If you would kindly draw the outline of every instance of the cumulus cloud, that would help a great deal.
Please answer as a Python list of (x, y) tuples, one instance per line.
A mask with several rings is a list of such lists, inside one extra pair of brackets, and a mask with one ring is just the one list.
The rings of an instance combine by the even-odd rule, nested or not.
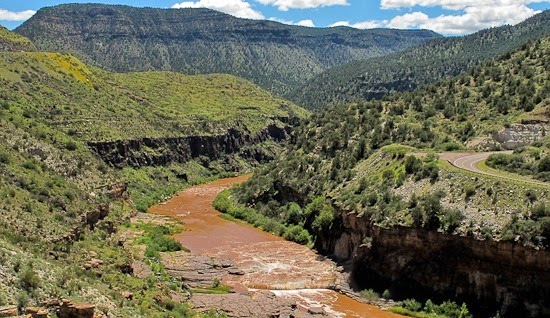
[(364, 21), (356, 23), (353, 23), (353, 24), (348, 21), (338, 21), (328, 26), (330, 27), (334, 27), (343, 26), (355, 28), (360, 29), (370, 29), (377, 28), (386, 27), (389, 21), (387, 20), (372, 20), (368, 21)]
[(309, 19), (301, 20), (297, 22), (281, 19), (274, 17), (272, 17), (268, 20), (278, 22), (289, 25), (294, 25), (308, 27), (315, 27), (313, 20)]
[(343, 25), (362, 29), (384, 27), (403, 29), (410, 29), (414, 28), (429, 29), (442, 34), (449, 35), (460, 35), (472, 33), (482, 29), (499, 26), (507, 24), (514, 25), (540, 12), (532, 9), (527, 6), (528, 3), (539, 2), (550, 2), (550, 0), (487, 0), (483, 1), (475, 0), (381, 0), (382, 9), (398, 8), (418, 6), (430, 7), (431, 6), (439, 6), (447, 9), (456, 11), (456, 14), (444, 14), (434, 17), (430, 17), (425, 12), (416, 11), (396, 16), (389, 20), (375, 20), (367, 21), (351, 24), (346, 21), (336, 22), (330, 26), (336, 26)]
[(487, 5), (482, 6), (466, 7), (463, 14), (455, 15), (442, 15), (431, 18), (427, 14), (420, 12), (414, 12), (394, 17), (386, 26), (396, 28), (417, 28), (430, 29), (442, 34), (453, 35), (468, 34), (485, 28), (494, 27), (506, 24), (514, 25), (530, 17), (539, 12), (532, 9), (524, 5), (493, 6)]
[(14, 12), (3, 9), (0, 9), (0, 21), (24, 21), (28, 19), (33, 16), (36, 12), (37, 11), (29, 10), (17, 12)]
[(243, 0), (200, 0), (198, 1), (188, 1), (174, 4), (171, 8), (206, 8), (213, 9), (219, 11), (238, 17), (242, 18), (257, 19), (265, 19), (262, 13), (253, 9), (249, 3)]
[(276, 6), (281, 11), (287, 11), (290, 9), (309, 9), (323, 7), (342, 5), (349, 5), (348, 0), (255, 0), (264, 5), (269, 5)]
[(547, 0), (482, 0), (484, 1), (476, 0), (381, 0), (381, 9), (389, 9), (410, 8), (414, 6), (431, 7), (440, 7), (452, 10), (460, 10), (468, 7), (487, 6), (491, 6), (495, 7), (497, 6), (524, 5), (535, 3), (550, 2)]

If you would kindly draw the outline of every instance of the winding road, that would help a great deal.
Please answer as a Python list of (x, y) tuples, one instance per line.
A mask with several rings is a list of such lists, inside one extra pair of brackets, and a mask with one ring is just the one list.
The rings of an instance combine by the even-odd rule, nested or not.
[(448, 152), (439, 154), (440, 159), (446, 160), (451, 164), (457, 168), (480, 174), (496, 177), (501, 179), (505, 179), (528, 183), (537, 185), (548, 186), (550, 185), (544, 182), (538, 181), (518, 175), (517, 177), (512, 176), (501, 173), (498, 170), (490, 169), (490, 171), (481, 170), (478, 166), (481, 162), (486, 160), (491, 154), (512, 154), (514, 151), (492, 151), (494, 152), (470, 153), (458, 153)]

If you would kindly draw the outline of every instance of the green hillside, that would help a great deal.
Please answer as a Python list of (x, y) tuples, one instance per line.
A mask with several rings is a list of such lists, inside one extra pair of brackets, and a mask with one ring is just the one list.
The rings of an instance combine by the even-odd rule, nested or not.
[(411, 91), (420, 86), (438, 81), (458, 74), (484, 62), (497, 58), (506, 52), (518, 48), (529, 40), (539, 39), (550, 34), (550, 11), (545, 11), (515, 26), (505, 26), (483, 30), (468, 36), (435, 39), (421, 45), (387, 56), (354, 62), (327, 70), (285, 96), (306, 108), (318, 110), (332, 104), (374, 99), (379, 99), (394, 92)]
[(0, 71), (3, 87), (10, 88), (5, 94), (14, 93), (3, 98), (18, 105), (11, 111), (23, 117), (32, 118), (50, 125), (58, 125), (67, 132), (77, 135), (84, 141), (106, 141), (110, 140), (198, 135), (219, 134), (238, 124), (244, 129), (252, 133), (281, 118), (304, 117), (306, 112), (294, 105), (273, 96), (247, 81), (228, 75), (205, 75), (189, 76), (168, 72), (115, 74), (89, 67), (70, 55), (54, 53), (3, 53)]
[[(145, 236), (143, 245), (154, 239), (156, 248), (182, 249), (163, 238), (169, 229), (155, 226), (129, 227), (129, 217), (188, 185), (247, 169), (280, 150), (287, 129), (307, 116), (307, 112), (293, 104), (275, 97), (248, 81), (228, 75), (187, 76), (178, 73), (162, 72), (115, 74), (90, 67), (68, 54), (36, 52), (0, 52), (0, 203), (0, 307), (13, 304), (22, 314), (27, 306), (36, 306), (46, 301), (68, 298), (95, 304), (96, 311), (120, 317), (197, 317), (185, 304), (171, 300), (171, 296), (184, 297), (187, 292), (162, 270), (158, 256), (146, 257), (135, 254), (134, 247), (123, 248), (120, 242), (132, 242), (125, 232)], [(132, 277), (132, 264), (137, 257), (156, 271), (146, 278)], [(123, 163), (115, 167), (108, 157), (112, 154), (124, 158), (134, 156), (139, 164)], [(2, 37), (18, 43), (31, 43), (7, 31)], [(210, 151), (193, 153), (196, 143)], [(134, 291), (132, 302), (123, 296), (124, 291)]]
[(159, 9), (89, 4), (76, 4), (44, 8), (15, 30), (33, 41), (42, 51), (70, 52), (87, 63), (122, 72), (132, 71), (171, 70), (188, 74), (227, 73), (246, 78), (269, 90), (282, 94), (327, 68), (352, 61), (388, 54), (439, 37), (436, 33), (424, 30), (358, 30), (344, 27), (321, 29), (285, 25), (276, 22), (241, 19), (207, 9)]
[(15, 33), (11, 32), (4, 27), (0, 25), (0, 52), (5, 51), (36, 51), (36, 48), (32, 42), (26, 38)]
[[(340, 224), (339, 213), (345, 211), (364, 216), (363, 221), (385, 228), (399, 226), (425, 228), (429, 230), (470, 236), (480, 239), (490, 237), (499, 240), (516, 239), (527, 245), (545, 248), (549, 243), (548, 221), (550, 216), (548, 206), (548, 187), (535, 187), (477, 175), (473, 177), (436, 159), (435, 152), (466, 149), (479, 146), (475, 141), (481, 137), (491, 138), (492, 133), (518, 122), (547, 125), (550, 114), (550, 85), (548, 79), (550, 60), (550, 38), (546, 37), (498, 61), (488, 63), (456, 77), (413, 92), (394, 95), (386, 100), (337, 105), (317, 114), (297, 131), (292, 143), (282, 157), (259, 171), (244, 185), (232, 191), (240, 204), (255, 208), (234, 213), (246, 218), (247, 213), (258, 213), (259, 225), (265, 227), (271, 217), (269, 229), (304, 242), (329, 233), (333, 224)], [(544, 180), (548, 171), (549, 141), (547, 136), (525, 150), (532, 173)], [(528, 205), (507, 193), (518, 193), (526, 200), (530, 192), (533, 199)], [(430, 210), (421, 204), (435, 204), (438, 208)], [(310, 233), (296, 230), (295, 226), (306, 230)], [(542, 209), (540, 213), (533, 209)]]

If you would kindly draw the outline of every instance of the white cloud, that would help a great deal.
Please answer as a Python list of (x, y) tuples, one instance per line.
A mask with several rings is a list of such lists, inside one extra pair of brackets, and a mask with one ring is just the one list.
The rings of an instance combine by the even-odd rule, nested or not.
[(456, 10), (464, 9), (468, 7), (474, 7), (485, 6), (490, 7), (518, 5), (525, 5), (535, 3), (550, 2), (549, 0), (381, 0), (381, 9), (389, 9), (410, 8), (414, 6), (431, 7), (441, 7), (445, 9)]
[(304, 20), (298, 21), (296, 24), (296, 25), (308, 27), (315, 27), (315, 26), (314, 22), (310, 19), (306, 19)]
[(213, 9), (219, 11), (238, 17), (242, 18), (255, 19), (263, 19), (264, 17), (262, 13), (253, 9), (249, 3), (243, 0), (200, 0), (195, 2), (189, 1), (174, 4), (171, 8), (206, 8)]
[(36, 12), (37, 11), (29, 10), (17, 12), (14, 12), (3, 9), (0, 9), (0, 21), (24, 21), (28, 19), (33, 16)]
[(342, 5), (349, 5), (348, 0), (255, 0), (264, 5), (269, 5), (276, 6), (281, 11), (287, 11), (290, 9), (309, 9), (323, 7)]
[(436, 17), (431, 17), (423, 12), (416, 11), (399, 15), (390, 20), (377, 20), (367, 21), (351, 24), (346, 21), (336, 22), (330, 26), (337, 26), (342, 25), (357, 28), (372, 28), (385, 27), (403, 29), (410, 29), (414, 28), (429, 29), (442, 34), (449, 35), (460, 35), (472, 33), (482, 29), (499, 26), (506, 24), (514, 25), (540, 12), (530, 8), (524, 3), (543, 2), (541, 1), (550, 2), (550, 0), (487, 0), (483, 1), (477, 0), (382, 0), (382, 6), (390, 7), (411, 7), (416, 5), (427, 6), (441, 6), (449, 9), (456, 8), (456, 14), (443, 14)]
[(314, 21), (310, 19), (302, 20), (297, 22), (281, 19), (274, 17), (272, 17), (268, 20), (278, 22), (289, 25), (294, 25), (308, 27), (315, 27)]
[(506, 24), (514, 25), (532, 16), (538, 12), (524, 5), (495, 6), (485, 5), (484, 6), (466, 7), (463, 14), (455, 15), (442, 15), (432, 18), (421, 12), (414, 12), (394, 17), (386, 26), (394, 28), (416, 28), (429, 29), (443, 34), (452, 35), (456, 35), (472, 33), (481, 29), (499, 26)]
[(349, 21), (342, 21), (336, 22), (328, 26), (330, 27), (345, 26), (360, 29), (370, 29), (377, 28), (386, 27), (389, 21), (385, 20), (372, 20), (368, 21), (365, 21), (351, 24)]

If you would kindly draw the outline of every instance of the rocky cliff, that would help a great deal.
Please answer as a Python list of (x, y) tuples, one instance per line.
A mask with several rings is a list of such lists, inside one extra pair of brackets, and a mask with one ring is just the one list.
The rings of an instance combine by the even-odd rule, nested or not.
[(137, 140), (123, 140), (104, 142), (91, 142), (87, 145), (106, 163), (114, 167), (120, 168), (128, 166), (133, 167), (166, 165), (174, 162), (183, 163), (198, 157), (205, 157), (209, 160), (219, 159), (225, 155), (239, 153), (240, 157), (258, 162), (265, 162), (272, 159), (269, 154), (264, 153), (259, 149), (243, 149), (247, 147), (268, 140), (280, 142), (286, 140), (290, 132), (290, 126), (279, 127), (275, 124), (271, 124), (261, 131), (255, 134), (245, 133), (235, 129), (230, 129), (223, 135), (172, 137), (168, 138), (144, 138)]
[(382, 290), (389, 289), (394, 297), (399, 298), (413, 297), (418, 299), (425, 298), (445, 300), (451, 298), (467, 302), (481, 316), (491, 316), (499, 309), (506, 317), (541, 317), (550, 314), (549, 300), (550, 295), (550, 252), (546, 250), (537, 250), (510, 242), (481, 241), (466, 237), (454, 236), (416, 228), (399, 227), (388, 229), (369, 225), (369, 222), (353, 213), (343, 213), (336, 232), (339, 234), (318, 238), (317, 248), (342, 260), (352, 261), (353, 265), (352, 272), (357, 284), (362, 287), (367, 286)]

